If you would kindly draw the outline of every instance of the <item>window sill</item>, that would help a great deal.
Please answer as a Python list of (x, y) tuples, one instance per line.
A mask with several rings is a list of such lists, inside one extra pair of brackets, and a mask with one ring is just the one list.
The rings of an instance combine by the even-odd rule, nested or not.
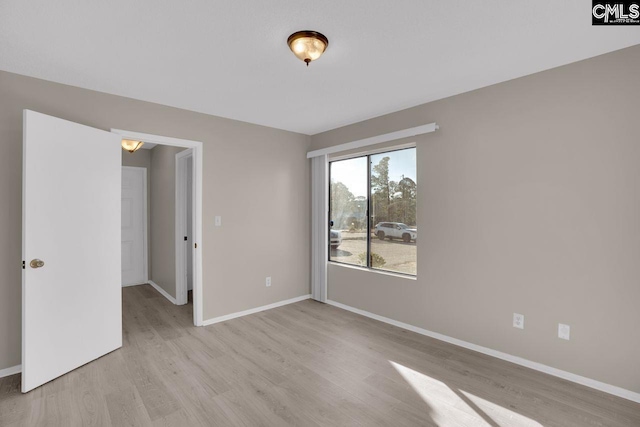
[(360, 266), (353, 265), (339, 262), (331, 261), (327, 261), (328, 264), (338, 266), (342, 268), (354, 269), (355, 270), (394, 277), (399, 278), (416, 281), (417, 279), (417, 275), (413, 275), (394, 272), (377, 269)]

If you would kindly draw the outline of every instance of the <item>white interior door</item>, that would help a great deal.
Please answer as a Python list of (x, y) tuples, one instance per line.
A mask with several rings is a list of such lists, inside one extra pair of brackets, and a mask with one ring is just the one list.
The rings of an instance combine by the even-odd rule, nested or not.
[(134, 167), (122, 167), (122, 194), (121, 201), (122, 205), (121, 228), (122, 286), (142, 284), (146, 282), (148, 278), (146, 232), (146, 168)]
[[(26, 263), (23, 273), (22, 300), (22, 391), (26, 392), (122, 346), (120, 229), (121, 213), (121, 171), (120, 136), (25, 109), (23, 119), (23, 259)], [(38, 259), (45, 263), (38, 267)]]

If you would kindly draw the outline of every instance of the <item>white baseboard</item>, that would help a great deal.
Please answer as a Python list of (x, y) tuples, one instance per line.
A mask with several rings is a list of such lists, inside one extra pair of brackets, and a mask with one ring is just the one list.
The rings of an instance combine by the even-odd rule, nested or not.
[(370, 318), (427, 336), (455, 345), (481, 353), (519, 365), (557, 377), (635, 402), (640, 403), (640, 393), (635, 392), (575, 374), (522, 358), (441, 334), (388, 318), (343, 304), (332, 300), (327, 300), (327, 303), (336, 307)]
[(122, 287), (128, 287), (141, 285), (148, 284), (149, 282), (149, 280), (147, 280), (140, 282), (136, 282), (128, 284), (122, 284)]
[(17, 374), (21, 372), (21, 365), (17, 365), (15, 366), (3, 369), (0, 369), (0, 378), (6, 377), (12, 375)]
[(176, 305), (178, 305), (178, 303), (176, 299), (170, 295), (162, 288), (157, 284), (151, 280), (145, 282), (149, 284), (153, 287), (161, 294), (167, 299), (171, 302)]
[(312, 298), (310, 294), (290, 299), (281, 301), (271, 304), (247, 310), (213, 318), (204, 321), (203, 326), (211, 325), (217, 323), (252, 314), (271, 309), (294, 303)]

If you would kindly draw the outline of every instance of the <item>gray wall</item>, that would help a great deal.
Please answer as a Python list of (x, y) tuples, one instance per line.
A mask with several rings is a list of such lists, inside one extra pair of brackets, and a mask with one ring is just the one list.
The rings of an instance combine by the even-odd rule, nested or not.
[(148, 277), (151, 278), (151, 236), (150, 229), (151, 225), (150, 218), (150, 197), (151, 193), (150, 188), (150, 181), (151, 157), (151, 150), (144, 149), (140, 149), (132, 154), (122, 149), (122, 165), (132, 167), (141, 167), (146, 168), (147, 176), (147, 243), (148, 265)]
[[(26, 108), (105, 130), (116, 128), (200, 141), (204, 142), (203, 207), (203, 240), (199, 246), (203, 256), (204, 319), (211, 318), (308, 294), (310, 290), (310, 224), (309, 182), (310, 168), (305, 156), (309, 146), (309, 137), (302, 135), (53, 83), (0, 71), (0, 309), (0, 369), (18, 365), (20, 361), (21, 335), (21, 204), (22, 110)], [(213, 227), (214, 215), (222, 215), (223, 227)], [(265, 287), (265, 276), (273, 276), (273, 286)]]
[(148, 173), (150, 168), (151, 162), (151, 150), (147, 149), (140, 149), (132, 153), (127, 152), (123, 148), (122, 153), (122, 166), (137, 167), (142, 167), (147, 168)]
[[(312, 136), (312, 149), (333, 145), (436, 121), (442, 128), (435, 133), (418, 138), (418, 275), (415, 281), (330, 265), (329, 270), (329, 298), (364, 310), (631, 390), (640, 393), (639, 353), (640, 288), (640, 142), (637, 122), (640, 115), (640, 45), (624, 50)], [(571, 342), (557, 339), (557, 322), (571, 325)], [(514, 311), (526, 315), (524, 331), (511, 326)]]
[(153, 261), (150, 278), (170, 295), (176, 298), (176, 261), (175, 222), (176, 160), (175, 155), (185, 148), (158, 145), (151, 150), (151, 166), (150, 173), (151, 189), (150, 222), (151, 234), (153, 241), (151, 247), (150, 257)]

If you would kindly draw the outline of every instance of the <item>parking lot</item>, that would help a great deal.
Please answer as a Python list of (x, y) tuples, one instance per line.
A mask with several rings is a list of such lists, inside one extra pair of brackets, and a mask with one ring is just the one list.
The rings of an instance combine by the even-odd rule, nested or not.
[[(380, 240), (374, 235), (372, 235), (371, 244), (372, 253), (381, 256), (384, 260), (384, 265), (377, 267), (382, 269), (409, 274), (416, 274), (417, 247), (415, 242), (405, 243), (400, 240), (389, 241), (388, 239)], [(366, 237), (365, 233), (351, 233), (345, 230), (342, 234), (343, 240), (339, 248), (331, 251), (331, 260), (341, 262), (359, 265), (366, 264), (366, 255), (360, 255), (366, 253)]]

